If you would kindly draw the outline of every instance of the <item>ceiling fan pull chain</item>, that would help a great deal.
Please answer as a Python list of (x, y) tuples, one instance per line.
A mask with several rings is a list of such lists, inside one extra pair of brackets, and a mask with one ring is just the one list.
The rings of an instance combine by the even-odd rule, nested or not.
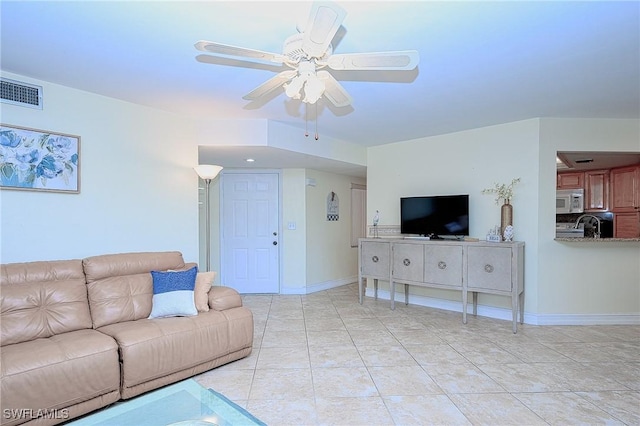
[(305, 137), (307, 137), (309, 136), (308, 129), (308, 105), (309, 104), (305, 103)]
[(318, 116), (317, 107), (317, 103), (315, 103), (315, 111), (316, 115), (315, 126), (315, 140), (317, 140), (319, 139), (318, 130)]

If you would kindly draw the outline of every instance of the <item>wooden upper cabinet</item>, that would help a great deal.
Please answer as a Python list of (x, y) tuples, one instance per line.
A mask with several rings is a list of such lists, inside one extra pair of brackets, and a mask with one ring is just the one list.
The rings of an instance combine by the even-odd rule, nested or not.
[(584, 180), (585, 176), (584, 172), (563, 172), (557, 174), (557, 189), (580, 189), (584, 188)]
[(619, 212), (635, 212), (640, 211), (640, 165), (611, 169), (610, 175), (611, 187), (611, 209), (614, 213)]
[(590, 212), (601, 212), (608, 211), (609, 207), (609, 188), (610, 170), (595, 170), (585, 172), (585, 211)]

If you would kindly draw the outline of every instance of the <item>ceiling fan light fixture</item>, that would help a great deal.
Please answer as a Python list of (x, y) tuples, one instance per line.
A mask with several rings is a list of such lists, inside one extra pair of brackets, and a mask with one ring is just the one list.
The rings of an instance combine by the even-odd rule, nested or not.
[(304, 84), (305, 97), (302, 101), (311, 104), (313, 104), (317, 102), (323, 94), (325, 90), (325, 84), (314, 74), (312, 74), (307, 78), (305, 86)]
[(292, 79), (290, 83), (284, 85), (285, 92), (288, 97), (294, 99), (300, 99), (301, 95), (300, 94), (302, 88), (305, 82), (305, 77), (298, 75)]

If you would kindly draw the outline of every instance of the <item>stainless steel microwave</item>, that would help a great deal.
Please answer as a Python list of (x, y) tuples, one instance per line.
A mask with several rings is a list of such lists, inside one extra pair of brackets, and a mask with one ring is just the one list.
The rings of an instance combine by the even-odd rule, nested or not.
[(566, 190), (556, 190), (556, 214), (580, 213), (584, 213), (584, 189), (570, 189)]

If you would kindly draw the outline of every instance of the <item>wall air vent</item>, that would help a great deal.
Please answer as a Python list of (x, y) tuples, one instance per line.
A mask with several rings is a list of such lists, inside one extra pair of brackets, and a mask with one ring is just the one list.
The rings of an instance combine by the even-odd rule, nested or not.
[(42, 87), (26, 83), (16, 81), (4, 78), (0, 78), (0, 102), (38, 109), (43, 109), (42, 102)]

